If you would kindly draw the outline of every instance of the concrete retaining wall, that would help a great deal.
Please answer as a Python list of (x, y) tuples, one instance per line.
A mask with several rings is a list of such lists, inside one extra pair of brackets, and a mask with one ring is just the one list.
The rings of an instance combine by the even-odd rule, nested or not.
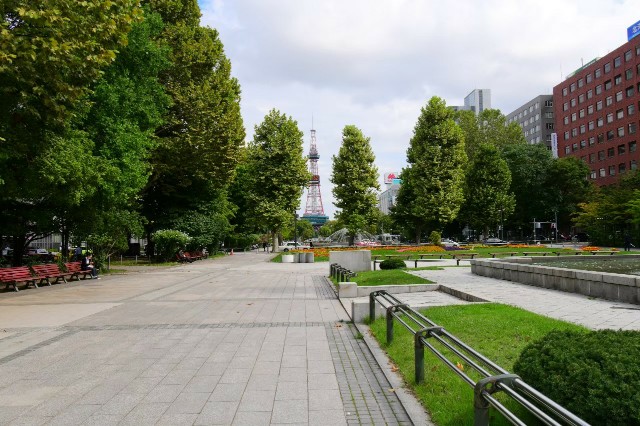
[[(560, 268), (542, 265), (533, 265), (532, 262), (540, 263), (558, 260), (555, 257), (530, 257), (491, 259), (477, 259), (471, 260), (471, 269), (473, 274), (499, 279), (550, 289), (580, 294), (615, 301), (634, 304), (640, 304), (640, 276)], [(580, 260), (588, 261), (596, 259), (611, 260), (611, 256), (605, 255), (601, 256), (595, 255), (582, 258), (578, 257), (571, 257), (571, 261)], [(640, 255), (628, 255), (624, 257), (640, 259)]]
[(371, 250), (356, 250), (352, 251), (329, 251), (329, 260), (331, 264), (336, 263), (345, 268), (353, 272), (370, 271), (371, 269)]

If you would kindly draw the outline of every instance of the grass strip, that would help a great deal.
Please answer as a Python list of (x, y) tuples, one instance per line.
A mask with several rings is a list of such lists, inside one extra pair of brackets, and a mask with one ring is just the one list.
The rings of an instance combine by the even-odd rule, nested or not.
[[(526, 345), (541, 338), (552, 330), (587, 330), (580, 326), (535, 314), (519, 308), (498, 304), (482, 304), (433, 307), (421, 311), (424, 315), (509, 372), (513, 372), (513, 364)], [(386, 345), (386, 323), (382, 317), (371, 324), (372, 333), (398, 369), (407, 384), (430, 413), (433, 421), (440, 426), (468, 425), (473, 423), (473, 390), (430, 351), (425, 348), (425, 381), (419, 385), (415, 384), (414, 345), (412, 334), (396, 321), (394, 329), (394, 339), (391, 345)], [(537, 420), (509, 398), (499, 392), (494, 395), (527, 424), (539, 424)], [(437, 344), (436, 347), (476, 381), (480, 378), (472, 374), (473, 370), (454, 354)], [(510, 424), (501, 414), (492, 409), (490, 425), (506, 425)], [(534, 388), (536, 383), (530, 383)]]

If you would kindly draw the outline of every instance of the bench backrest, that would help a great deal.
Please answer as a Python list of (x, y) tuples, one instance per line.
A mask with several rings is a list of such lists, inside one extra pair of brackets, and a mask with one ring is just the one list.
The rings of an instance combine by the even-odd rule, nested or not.
[(69, 262), (64, 264), (68, 272), (78, 272), (82, 271), (81, 268), (81, 262)]
[(59, 268), (57, 264), (43, 264), (39, 265), (33, 265), (32, 268), (36, 274), (40, 276), (49, 275), (59, 275), (62, 273)]
[(0, 280), (5, 281), (9, 281), (25, 279), (31, 279), (32, 276), (31, 272), (27, 266), (20, 266), (22, 267), (0, 268)]

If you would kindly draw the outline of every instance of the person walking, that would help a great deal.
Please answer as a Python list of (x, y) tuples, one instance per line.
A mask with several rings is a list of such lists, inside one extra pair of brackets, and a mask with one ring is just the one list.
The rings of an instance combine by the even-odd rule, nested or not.
[(630, 249), (632, 245), (631, 241), (631, 237), (629, 233), (627, 231), (624, 236), (624, 251), (630, 251)]

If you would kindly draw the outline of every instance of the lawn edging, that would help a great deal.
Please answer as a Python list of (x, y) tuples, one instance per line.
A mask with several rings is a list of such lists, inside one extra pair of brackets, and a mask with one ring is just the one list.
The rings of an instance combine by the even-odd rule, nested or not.
[(392, 294), (403, 293), (408, 293), (430, 291), (438, 290), (439, 286), (436, 284), (414, 284), (392, 285), (366, 286), (358, 286), (356, 282), (342, 282), (338, 284), (338, 298), (351, 298), (368, 296), (371, 292), (384, 290)]

